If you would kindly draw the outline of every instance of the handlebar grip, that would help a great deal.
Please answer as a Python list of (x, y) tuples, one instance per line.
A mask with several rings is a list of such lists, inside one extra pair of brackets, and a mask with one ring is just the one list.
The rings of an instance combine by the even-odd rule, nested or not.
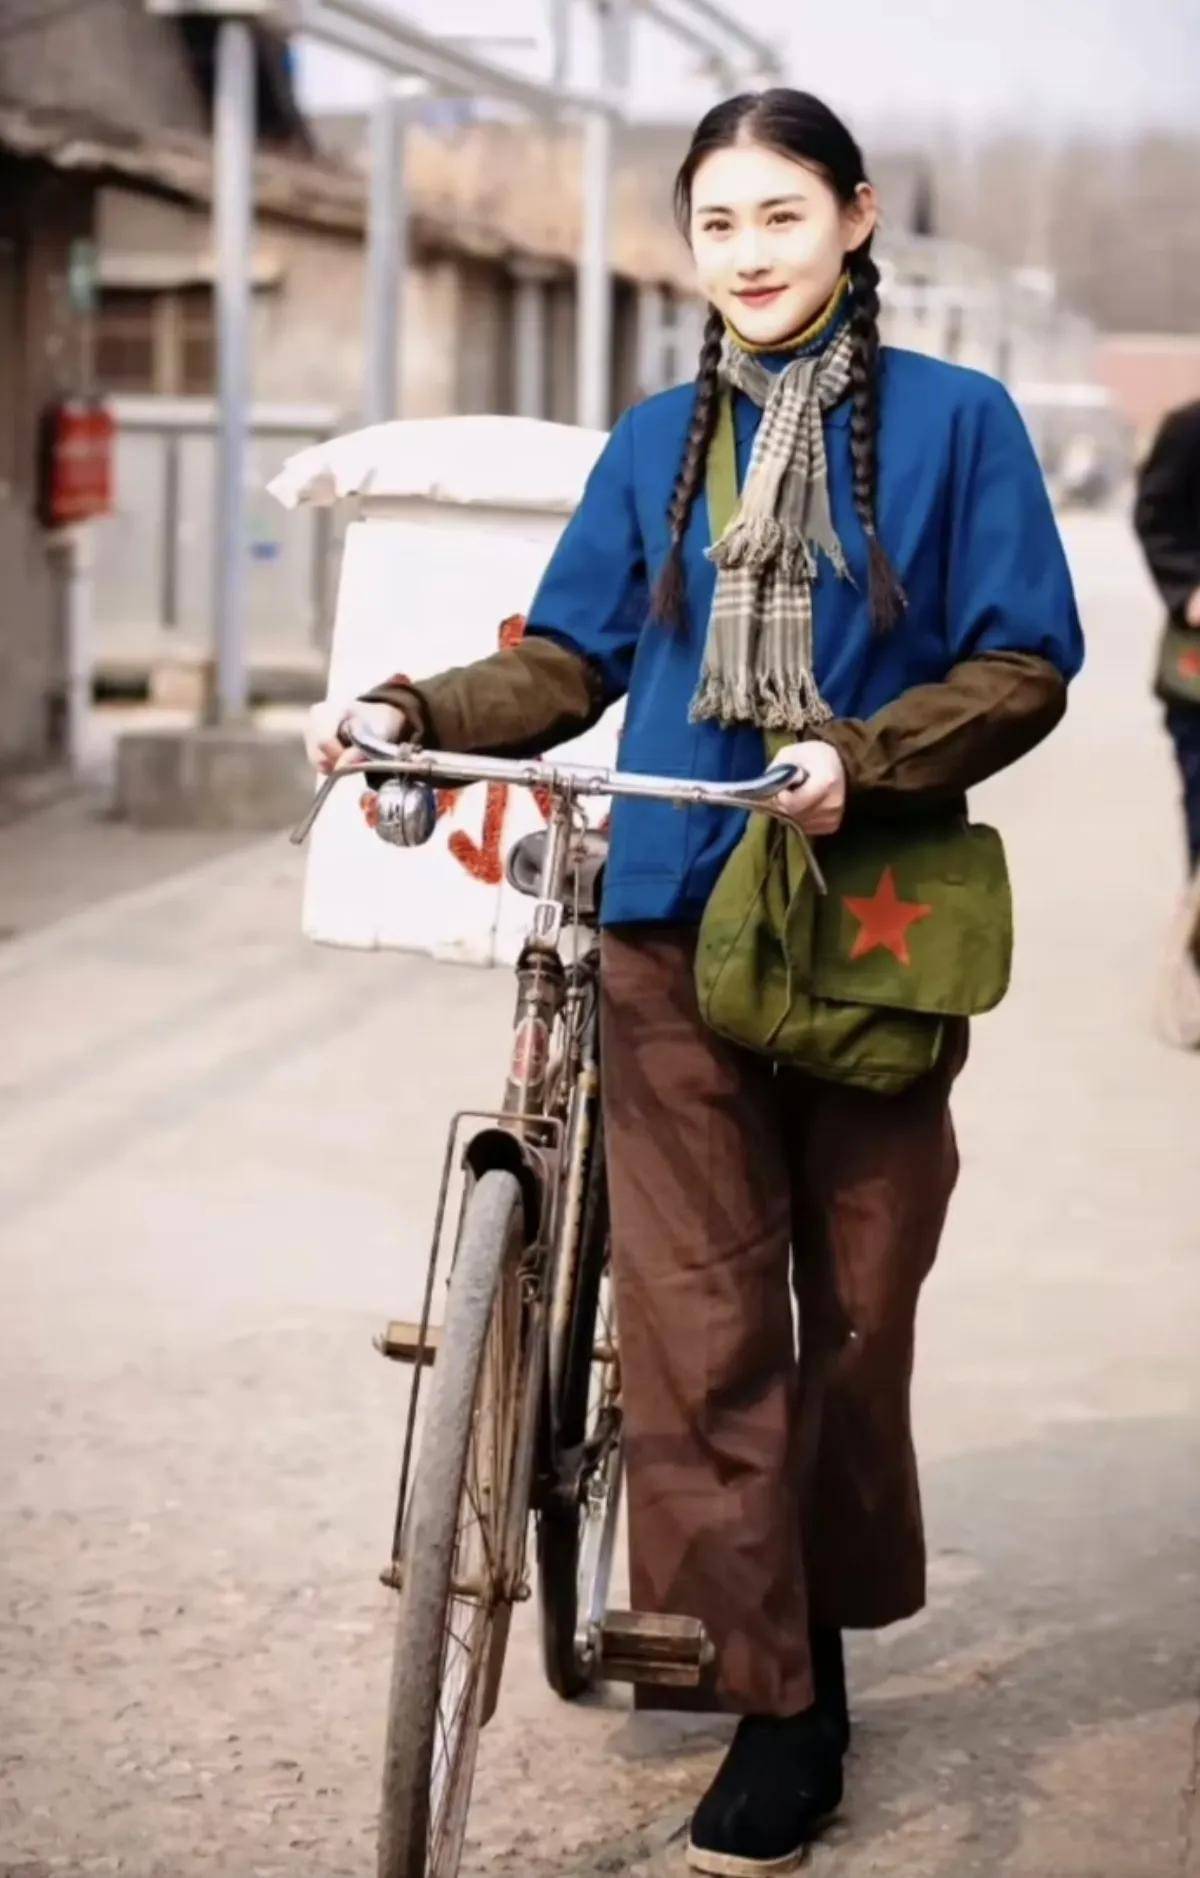
[(784, 789), (802, 786), (809, 774), (801, 764), (782, 763), (773, 765), (763, 774), (753, 781), (728, 786), (730, 798), (749, 804), (769, 801)]
[(373, 731), (360, 719), (348, 715), (339, 727), (338, 736), (340, 742), (347, 748), (356, 748), (368, 756), (374, 756), (386, 761), (394, 761), (403, 756), (408, 746), (402, 743), (393, 743)]

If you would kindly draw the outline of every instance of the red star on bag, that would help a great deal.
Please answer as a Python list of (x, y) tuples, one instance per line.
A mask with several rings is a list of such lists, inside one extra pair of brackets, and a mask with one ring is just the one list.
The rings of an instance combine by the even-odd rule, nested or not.
[(852, 961), (861, 958), (878, 949), (887, 949), (904, 967), (912, 964), (907, 941), (908, 929), (915, 923), (932, 915), (935, 909), (929, 904), (902, 902), (898, 896), (891, 866), (884, 869), (873, 898), (843, 897), (848, 910), (861, 925), (850, 954)]

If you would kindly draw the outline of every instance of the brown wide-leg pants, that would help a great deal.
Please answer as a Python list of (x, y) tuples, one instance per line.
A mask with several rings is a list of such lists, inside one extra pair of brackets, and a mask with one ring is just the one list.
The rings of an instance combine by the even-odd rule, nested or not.
[(957, 1026), (938, 1068), (900, 1096), (882, 1097), (787, 1072), (718, 1038), (700, 1020), (693, 983), (694, 930), (659, 926), (606, 931), (602, 942), (602, 1041), (616, 1296), (626, 1414), (632, 1607), (701, 1618), (717, 1649), (704, 1707), (791, 1715), (812, 1701), (807, 1624), (876, 1628), (914, 1613), (925, 1600), (924, 1540), (909, 1405), (917, 1292), (933, 1261), (959, 1163), (946, 1098), (966, 1050), (966, 1025)]

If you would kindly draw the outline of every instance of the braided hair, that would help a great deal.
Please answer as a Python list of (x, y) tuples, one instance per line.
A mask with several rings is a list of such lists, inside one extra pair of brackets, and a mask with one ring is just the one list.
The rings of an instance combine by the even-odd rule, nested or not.
[[(738, 95), (714, 107), (700, 122), (674, 185), (675, 220), (686, 239), (690, 230), (693, 181), (703, 161), (715, 151), (751, 141), (774, 150), (819, 172), (847, 206), (867, 179), (861, 149), (845, 125), (826, 105), (810, 94), (782, 87)], [(868, 543), (870, 614), (877, 631), (890, 630), (906, 603), (904, 591), (876, 532), (879, 407), (878, 273), (869, 239), (845, 258), (852, 289), (849, 324), (853, 348), (851, 370), (851, 443), (854, 505)], [(654, 588), (653, 611), (658, 619), (675, 624), (684, 616), (683, 544), (693, 508), (705, 481), (707, 456), (716, 425), (719, 400), (719, 361), (725, 322), (714, 307), (706, 319), (698, 366), (695, 405), (668, 513), (670, 550)]]
[(692, 511), (705, 480), (708, 451), (716, 425), (720, 392), (719, 368), (724, 332), (724, 319), (715, 307), (710, 309), (705, 323), (697, 371), (696, 397), (691, 421), (668, 512), (670, 551), (658, 577), (653, 598), (654, 616), (668, 622), (677, 622), (683, 617), (685, 598), (683, 545)]
[(879, 632), (891, 631), (907, 603), (903, 587), (877, 535), (875, 510), (878, 464), (879, 395), (878, 268), (870, 253), (870, 239), (847, 258), (852, 292), (849, 322), (852, 344), (850, 372), (852, 401), (850, 434), (855, 508), (867, 539), (870, 607), (873, 625)]

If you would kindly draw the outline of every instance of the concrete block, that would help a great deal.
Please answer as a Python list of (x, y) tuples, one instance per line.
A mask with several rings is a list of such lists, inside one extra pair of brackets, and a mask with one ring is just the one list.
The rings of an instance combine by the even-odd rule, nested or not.
[(216, 665), (213, 659), (158, 658), (150, 667), (148, 682), (148, 700), (153, 706), (171, 710), (190, 711), (203, 721), (210, 712), (211, 701), (215, 695)]
[(274, 734), (251, 727), (188, 727), (131, 732), (120, 739), (117, 755), (116, 813), (138, 826), (268, 831), (298, 820), (313, 796), (314, 778), (298, 734)]

